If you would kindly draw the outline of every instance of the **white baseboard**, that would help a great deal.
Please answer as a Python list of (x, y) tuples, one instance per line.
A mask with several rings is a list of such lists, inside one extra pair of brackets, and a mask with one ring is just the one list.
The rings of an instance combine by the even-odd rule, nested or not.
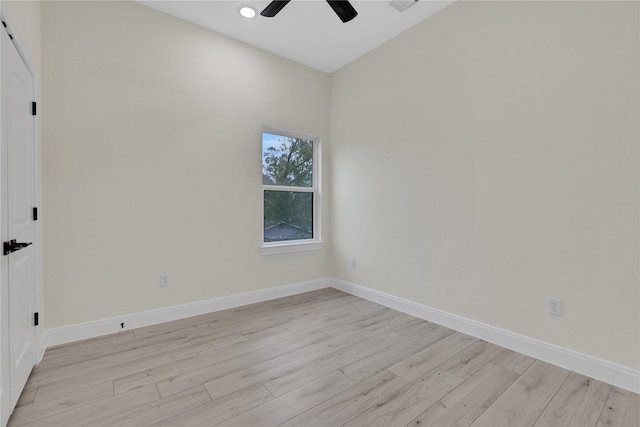
[[(640, 371), (623, 366), (479, 322), (365, 287), (334, 278), (325, 278), (250, 292), (122, 316), (46, 330), (42, 334), (44, 348), (123, 331), (203, 314), (329, 287), (337, 289), (408, 314), (424, 319), (498, 345), (637, 393), (640, 393)], [(125, 329), (121, 328), (120, 323), (125, 323)]]
[[(204, 314), (236, 307), (297, 294), (320, 289), (330, 287), (330, 279), (319, 279), (287, 285), (261, 290), (174, 306), (138, 313), (50, 329), (43, 330), (42, 339), (45, 348), (137, 328)], [(120, 326), (124, 322), (124, 329)]]
[(564, 348), (499, 328), (449, 313), (388, 294), (338, 279), (331, 279), (330, 284), (334, 288), (394, 309), (438, 324), (475, 337), (584, 375), (631, 391), (640, 394), (640, 371)]

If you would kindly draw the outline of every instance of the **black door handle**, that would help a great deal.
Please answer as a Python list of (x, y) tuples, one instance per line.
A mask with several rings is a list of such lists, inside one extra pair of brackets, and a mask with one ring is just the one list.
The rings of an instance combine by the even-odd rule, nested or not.
[(3, 243), (3, 255), (7, 255), (11, 253), (19, 250), (32, 244), (32, 242), (22, 242), (18, 243), (15, 238), (11, 240)]

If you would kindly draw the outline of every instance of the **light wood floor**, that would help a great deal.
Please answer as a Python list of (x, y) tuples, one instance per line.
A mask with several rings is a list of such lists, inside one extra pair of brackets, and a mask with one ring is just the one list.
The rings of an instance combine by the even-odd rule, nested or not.
[(322, 290), (135, 330), (48, 349), (41, 364), (33, 371), (8, 426), (209, 426), (213, 425), (234, 426), (435, 426), (640, 426), (640, 400), (638, 395), (332, 289)]

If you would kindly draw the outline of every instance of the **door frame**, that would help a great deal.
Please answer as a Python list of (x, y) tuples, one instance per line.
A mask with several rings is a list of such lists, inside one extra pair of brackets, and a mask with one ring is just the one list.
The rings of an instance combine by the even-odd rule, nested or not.
[[(42, 240), (41, 213), (42, 209), (41, 186), (41, 161), (40, 106), (38, 102), (33, 124), (34, 128), (34, 150), (33, 154), (34, 170), (34, 185), (35, 203), (40, 215), (35, 223), (34, 253), (35, 259), (35, 286), (32, 304), (36, 312), (40, 313), (40, 319), (42, 319)], [(0, 378), (3, 382), (2, 387), (7, 393), (0, 403), (0, 426), (4, 426), (11, 412), (8, 380), (11, 372), (7, 372), (8, 366), (4, 361), (9, 361), (9, 350), (8, 345), (9, 341), (7, 320), (9, 313), (1, 313), (0, 318), (0, 359), (4, 362), (0, 364)], [(0, 18), (6, 26), (6, 30), (11, 36), (14, 44), (27, 69), (33, 78), (34, 86), (34, 101), (40, 101), (40, 85), (39, 76), (34, 62), (26, 49), (26, 45), (16, 30), (17, 26), (6, 8), (0, 0)], [(36, 353), (36, 365), (41, 361), (45, 350), (40, 321), (40, 326), (36, 327), (35, 339)], [(0, 267), (0, 298), (7, 295), (8, 283), (8, 273), (5, 268)], [(6, 213), (5, 207), (0, 206), (0, 220)], [(0, 299), (0, 307), (6, 303)], [(0, 169), (0, 179), (4, 172)], [(0, 61), (3, 56), (0, 48)]]

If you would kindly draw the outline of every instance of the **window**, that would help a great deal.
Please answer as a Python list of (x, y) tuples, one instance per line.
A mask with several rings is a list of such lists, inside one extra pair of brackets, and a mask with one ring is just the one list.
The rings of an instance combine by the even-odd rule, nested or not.
[(262, 134), (262, 172), (263, 194), (263, 254), (320, 249), (318, 210), (319, 197), (318, 192), (318, 144), (316, 138), (279, 131), (265, 130)]

